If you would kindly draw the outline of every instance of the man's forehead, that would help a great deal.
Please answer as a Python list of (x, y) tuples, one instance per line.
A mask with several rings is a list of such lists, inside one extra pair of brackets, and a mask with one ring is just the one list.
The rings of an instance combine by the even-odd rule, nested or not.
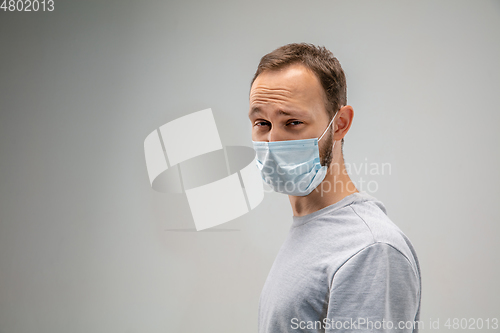
[(319, 84), (319, 81), (313, 72), (303, 65), (297, 64), (293, 64), (281, 69), (275, 70), (266, 70), (257, 76), (252, 86), (252, 91), (260, 88), (277, 89), (299, 92), (312, 85)]
[(265, 71), (258, 76), (252, 85), (249, 98), (250, 106), (250, 110), (249, 115), (256, 113), (265, 103), (292, 104), (306, 106), (311, 106), (319, 101), (323, 102), (323, 88), (314, 73), (301, 64), (292, 65), (280, 70)]

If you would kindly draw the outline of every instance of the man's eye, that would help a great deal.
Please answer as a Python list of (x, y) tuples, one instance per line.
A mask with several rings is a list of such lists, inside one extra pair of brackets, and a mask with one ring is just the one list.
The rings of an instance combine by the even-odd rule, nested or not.
[(303, 123), (303, 122), (296, 120), (297, 121), (292, 121), (286, 124), (289, 125), (295, 126)]
[(259, 127), (266, 126), (270, 125), (269, 122), (261, 121), (259, 121), (254, 124), (254, 125)]

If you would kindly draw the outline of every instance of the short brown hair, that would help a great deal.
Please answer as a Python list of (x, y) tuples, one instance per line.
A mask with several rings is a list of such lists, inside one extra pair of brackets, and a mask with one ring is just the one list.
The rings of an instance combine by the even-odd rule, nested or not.
[[(262, 57), (251, 83), (250, 88), (258, 75), (267, 70), (278, 70), (286, 67), (290, 65), (300, 63), (313, 72), (319, 80), (325, 92), (326, 96), (325, 107), (329, 115), (331, 120), (342, 106), (347, 105), (347, 87), (345, 75), (340, 63), (333, 53), (323, 46), (317, 46), (307, 43), (292, 43), (280, 47)], [(344, 139), (341, 140), (343, 145)]]

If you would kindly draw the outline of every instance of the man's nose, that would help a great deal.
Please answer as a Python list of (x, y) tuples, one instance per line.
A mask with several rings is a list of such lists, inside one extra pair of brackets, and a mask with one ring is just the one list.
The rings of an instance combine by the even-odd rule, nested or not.
[(275, 127), (277, 126), (272, 126), (268, 133), (268, 142), (278, 141), (282, 141), (285, 140), (283, 130)]

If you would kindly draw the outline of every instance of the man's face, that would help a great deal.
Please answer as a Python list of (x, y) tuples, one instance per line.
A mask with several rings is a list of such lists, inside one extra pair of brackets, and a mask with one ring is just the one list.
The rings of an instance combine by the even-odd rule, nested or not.
[[(250, 93), (250, 106), (249, 117), (252, 124), (252, 141), (274, 141), (293, 140), (319, 138), (327, 127), (330, 119), (325, 108), (326, 95), (317, 77), (303, 65), (295, 64), (278, 71), (265, 71), (258, 76), (252, 85)], [(332, 141), (331, 136), (331, 128), (335, 125), (333, 124), (320, 142), (320, 150), (322, 159), (330, 153)]]

